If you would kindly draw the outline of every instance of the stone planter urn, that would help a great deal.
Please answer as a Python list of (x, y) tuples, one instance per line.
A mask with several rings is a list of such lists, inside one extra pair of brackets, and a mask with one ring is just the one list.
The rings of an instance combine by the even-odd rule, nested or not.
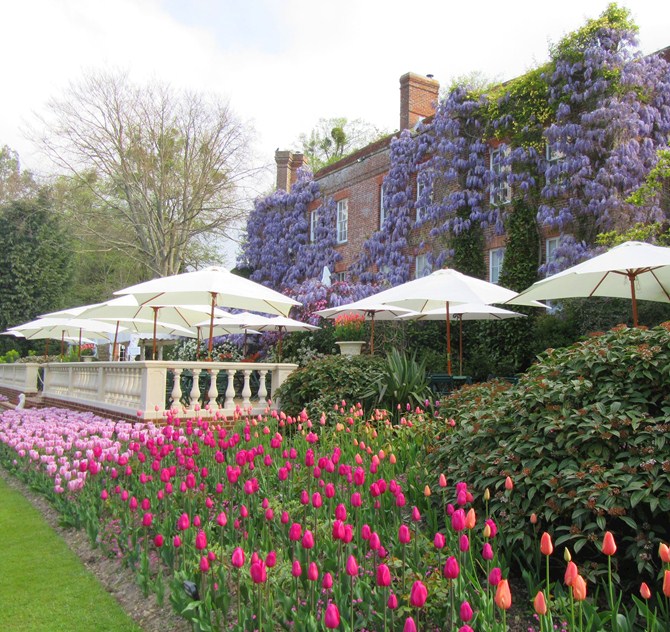
[(336, 344), (340, 347), (340, 351), (341, 355), (349, 356), (360, 355), (362, 347), (365, 343), (364, 341), (336, 341)]

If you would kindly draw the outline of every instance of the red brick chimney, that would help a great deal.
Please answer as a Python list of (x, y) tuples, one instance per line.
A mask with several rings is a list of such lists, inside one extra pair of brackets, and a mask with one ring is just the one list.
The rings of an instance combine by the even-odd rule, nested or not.
[(430, 76), (426, 77), (410, 72), (400, 77), (400, 130), (412, 129), (420, 119), (431, 116), (435, 113), (435, 105), (438, 99), (439, 87), (439, 82)]
[(305, 164), (304, 155), (301, 153), (295, 153), (285, 150), (284, 151), (276, 150), (275, 155), (275, 160), (277, 168), (277, 175), (276, 186), (277, 190), (282, 190), (289, 192), (291, 187), (296, 181), (298, 169)]

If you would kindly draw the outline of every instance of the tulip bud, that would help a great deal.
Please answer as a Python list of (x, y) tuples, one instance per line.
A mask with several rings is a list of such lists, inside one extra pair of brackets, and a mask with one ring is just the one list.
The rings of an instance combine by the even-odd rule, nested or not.
[(488, 487), (485, 490), (483, 497), (485, 501), (489, 501), (490, 499), (490, 491)]
[(643, 581), (640, 587), (640, 594), (645, 600), (649, 600), (651, 597), (651, 592), (649, 586), (644, 582)]
[(664, 574), (663, 585), (662, 589), (663, 593), (666, 597), (670, 597), (670, 572), (669, 570), (665, 570)]
[(510, 491), (513, 489), (514, 485), (512, 480), (510, 476), (507, 476), (505, 480), (505, 488), (506, 490)]
[(577, 574), (572, 583), (571, 587), (573, 592), (573, 596), (576, 601), (582, 601), (586, 599), (587, 590), (587, 586), (585, 580), (581, 575)]
[(512, 601), (511, 593), (507, 579), (501, 579), (497, 586), (496, 593), (494, 599), (497, 606), (502, 609), (507, 610), (511, 607)]
[(563, 554), (564, 560), (564, 561), (569, 562), (571, 561), (571, 555), (568, 548), (566, 547), (564, 550), (564, 556)]
[(403, 632), (417, 632), (416, 624), (415, 623), (412, 617), (411, 616), (406, 619), (403, 629)]
[(346, 571), (348, 575), (353, 577), (358, 575), (358, 570), (359, 570), (357, 562), (354, 556), (350, 555), (347, 561), (346, 566)]
[(427, 599), (428, 592), (426, 586), (420, 581), (415, 581), (411, 588), (410, 597), (410, 605), (417, 607), (423, 607)]
[(662, 541), (659, 545), (658, 553), (660, 558), (663, 563), (670, 563), (670, 547), (664, 543)]
[(460, 607), (459, 611), (460, 617), (462, 621), (467, 622), (471, 620), (473, 616), (473, 612), (471, 607), (468, 601), (463, 601)]
[(331, 629), (337, 629), (340, 625), (340, 614), (337, 605), (333, 603), (329, 603), (325, 611), (324, 620), (326, 628)]
[(535, 611), (538, 615), (542, 616), (547, 613), (547, 606), (544, 594), (541, 590), (536, 595), (533, 603)]
[(605, 555), (610, 556), (614, 555), (616, 553), (617, 547), (613, 536), (611, 532), (607, 531), (605, 534), (602, 546), (602, 551)]
[(538, 519), (537, 514), (533, 512), (530, 517), (530, 523), (534, 525), (537, 524)]
[(429, 486), (430, 485), (425, 485), (424, 490), (424, 496), (426, 497), (430, 497), (431, 495), (431, 490)]
[(439, 481), (438, 482), (440, 487), (446, 487), (447, 485), (447, 481), (445, 476), (442, 472), (439, 477)]
[(570, 561), (567, 566), (564, 577), (564, 581), (567, 586), (572, 586), (574, 582), (575, 577), (578, 576), (578, 569), (574, 562)]
[(541, 538), (540, 548), (542, 555), (548, 556), (552, 554), (554, 549), (550, 534), (544, 531)]

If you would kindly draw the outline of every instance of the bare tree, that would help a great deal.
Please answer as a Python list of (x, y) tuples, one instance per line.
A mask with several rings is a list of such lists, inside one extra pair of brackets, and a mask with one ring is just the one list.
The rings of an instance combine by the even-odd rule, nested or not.
[(233, 114), (225, 103), (192, 92), (177, 92), (165, 84), (137, 85), (130, 82), (126, 74), (95, 73), (85, 75), (81, 82), (71, 84), (63, 97), (49, 101), (47, 116), (42, 119), (45, 129), (39, 140), (44, 152), (74, 180), (73, 185), (90, 189), (89, 203), (72, 209), (80, 228), (101, 240), (106, 246), (120, 250), (143, 266), (148, 277), (170, 275), (179, 271), (206, 239), (223, 236), (245, 216), (249, 205), (245, 198), (246, 186), (257, 171), (249, 165), (251, 133)]

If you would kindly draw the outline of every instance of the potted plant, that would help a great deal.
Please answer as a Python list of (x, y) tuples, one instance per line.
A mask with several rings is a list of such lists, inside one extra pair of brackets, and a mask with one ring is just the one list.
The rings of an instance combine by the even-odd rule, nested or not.
[(90, 343), (85, 344), (81, 345), (80, 354), (82, 361), (89, 362), (93, 361), (95, 354), (95, 345)]
[(359, 355), (364, 342), (365, 334), (365, 316), (356, 314), (343, 314), (336, 317), (334, 324), (334, 337), (342, 355)]

